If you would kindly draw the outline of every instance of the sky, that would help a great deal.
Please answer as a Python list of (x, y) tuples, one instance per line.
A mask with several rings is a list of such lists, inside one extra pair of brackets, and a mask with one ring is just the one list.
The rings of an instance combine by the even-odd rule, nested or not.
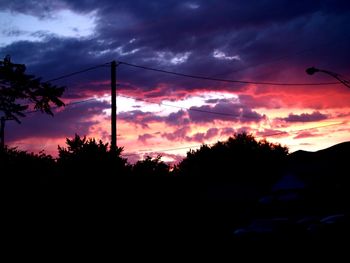
[[(43, 81), (48, 80), (92, 67), (101, 66), (92, 70), (52, 82), (53, 84), (67, 87), (63, 99), (69, 105), (62, 109), (56, 109), (54, 117), (39, 113), (28, 114), (20, 124), (10, 121), (6, 123), (6, 144), (20, 149), (37, 152), (42, 151), (57, 156), (57, 145), (65, 146), (65, 138), (72, 138), (75, 133), (102, 140), (106, 142), (110, 141), (110, 69), (108, 64), (112, 60), (173, 72), (210, 78), (247, 81), (248, 83), (227, 82), (183, 77), (135, 67), (122, 63), (117, 66), (117, 111), (117, 145), (124, 148), (123, 154), (131, 163), (147, 155), (153, 156), (162, 155), (164, 161), (175, 163), (181, 160), (189, 149), (197, 149), (202, 143), (210, 145), (226, 139), (236, 133), (244, 132), (251, 133), (258, 139), (264, 139), (287, 146), (291, 152), (298, 150), (316, 151), (350, 139), (350, 89), (340, 83), (330, 75), (320, 72), (307, 76), (305, 69), (312, 66), (339, 74), (346, 79), (350, 79), (350, 2), (333, 0), (316, 1), (260, 0), (255, 1), (211, 0), (176, 1), (170, 0), (78, 0), (74, 1), (56, 0), (18, 0), (6, 1), (0, 0), (0, 59), (10, 54), (12, 62), (26, 65), (27, 73), (42, 77)], [(302, 84), (298, 85), (270, 85), (263, 82), (282, 84)]]

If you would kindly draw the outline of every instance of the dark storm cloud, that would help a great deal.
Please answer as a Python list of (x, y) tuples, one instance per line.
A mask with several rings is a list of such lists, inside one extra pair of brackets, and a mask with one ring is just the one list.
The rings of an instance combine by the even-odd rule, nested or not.
[(65, 8), (66, 5), (65, 5), (64, 1), (54, 0), (28, 0), (24, 1), (20, 0), (10, 0), (12, 1), (1, 0), (0, 3), (0, 9), (5, 10), (9, 10), (13, 12), (15, 12), (32, 15), (41, 18), (50, 18), (53, 14), (57, 10)]
[[(303, 64), (303, 68), (297, 71), (299, 75), (304, 74), (305, 65), (318, 65), (326, 60), (334, 70), (343, 69), (349, 59), (347, 48), (350, 42), (349, 36), (343, 34), (350, 31), (349, 1), (227, 1), (126, 1), (98, 0), (88, 1), (0, 1), (0, 7), (4, 10), (9, 10), (48, 18), (55, 11), (70, 8), (73, 12), (84, 13), (95, 11), (96, 19), (95, 33), (88, 38), (74, 39), (49, 36), (41, 42), (24, 42), (16, 43), (0, 49), (0, 55), (10, 54), (19, 62), (31, 65), (30, 70), (37, 74), (48, 78), (116, 59), (133, 63), (181, 72), (224, 78), (247, 79), (277, 79), (281, 81), (289, 81), (282, 72), (294, 69), (294, 65)], [(128, 67), (122, 64), (118, 71), (118, 79), (123, 84), (139, 87), (145, 90), (153, 90), (161, 83), (165, 84), (153, 96), (166, 95), (170, 90), (212, 89), (227, 89), (241, 91), (244, 85), (225, 85), (221, 83), (181, 78)], [(109, 79), (108, 69), (91, 72), (69, 80), (70, 84)], [(239, 56), (240, 60), (213, 56), (215, 49), (229, 57)], [(268, 64), (272, 67), (259, 67)]]
[(89, 102), (82, 104), (68, 106), (63, 110), (55, 113), (53, 117), (39, 112), (27, 115), (27, 117), (23, 118), (21, 124), (16, 123), (13, 121), (8, 121), (6, 124), (6, 141), (11, 142), (19, 139), (47, 137), (55, 138), (70, 137), (77, 133), (81, 135), (85, 135), (89, 133), (89, 128), (98, 122), (89, 120), (89, 118), (99, 114), (103, 114), (103, 110), (110, 106), (104, 102), (95, 102)]
[(131, 123), (135, 123), (147, 128), (149, 123), (156, 122), (163, 122), (170, 126), (185, 126), (191, 123), (211, 123), (216, 120), (245, 123), (250, 122), (259, 122), (265, 119), (265, 115), (260, 114), (252, 109), (241, 104), (232, 102), (228, 102), (224, 100), (218, 103), (213, 106), (205, 105), (197, 107), (192, 107), (186, 110), (182, 110), (171, 113), (167, 116), (159, 116), (158, 113), (150, 112), (145, 112), (141, 110), (136, 110), (118, 113), (118, 119)]
[(311, 122), (324, 120), (328, 118), (328, 115), (320, 113), (319, 111), (314, 111), (314, 112), (310, 114), (306, 113), (303, 113), (299, 115), (290, 113), (287, 118), (281, 118), (281, 120), (283, 120), (287, 122)]
[(186, 126), (185, 126), (168, 133), (168, 132), (162, 134), (161, 136), (166, 139), (170, 141), (177, 141), (198, 142), (202, 142), (206, 140), (209, 140), (213, 138), (218, 135), (220, 130), (217, 128), (210, 128), (205, 132), (199, 132), (192, 135), (187, 135), (190, 131), (190, 127)]
[[(107, 62), (106, 58), (99, 59), (88, 55), (91, 51), (100, 49), (95, 45), (95, 41), (89, 40), (69, 38), (61, 38), (49, 36), (44, 42), (36, 42), (22, 41), (16, 42), (9, 46), (0, 49), (0, 54), (11, 54), (11, 60), (15, 63), (22, 63), (27, 65), (27, 74), (33, 74), (46, 80), (58, 77), (76, 71)], [(89, 88), (88, 83), (92, 81), (104, 80), (108, 80), (110, 76), (107, 68), (102, 67), (95, 70), (65, 79), (53, 82), (56, 84), (62, 84), (72, 89), (81, 86), (88, 90)], [(78, 88), (77, 92), (82, 90)]]
[(127, 122), (134, 123), (138, 124), (146, 128), (150, 123), (155, 122), (163, 122), (170, 126), (178, 126), (185, 125), (189, 124), (189, 120), (187, 116), (187, 113), (183, 110), (181, 110), (177, 112), (171, 113), (167, 116), (158, 116), (157, 113), (148, 112), (144, 112), (140, 110), (135, 110), (127, 112), (122, 112), (118, 115), (118, 119), (123, 120)]
[(198, 107), (191, 107), (188, 112), (191, 122), (197, 123), (210, 122), (217, 120), (228, 121), (251, 122), (258, 122), (264, 119), (265, 115), (260, 114), (250, 108), (238, 103), (233, 103), (224, 101), (226, 102), (221, 102), (213, 106), (206, 105)]

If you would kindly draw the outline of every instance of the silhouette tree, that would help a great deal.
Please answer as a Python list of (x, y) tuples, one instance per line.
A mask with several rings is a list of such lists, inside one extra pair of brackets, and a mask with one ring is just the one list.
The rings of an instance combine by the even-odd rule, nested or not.
[(265, 140), (257, 141), (253, 135), (244, 133), (240, 134), (235, 134), (234, 137), (230, 137), (227, 141), (217, 143), (211, 147), (207, 145), (203, 145), (197, 150), (193, 150), (188, 152), (186, 157), (176, 166), (175, 173), (179, 175), (198, 177), (204, 179), (227, 181), (259, 183), (267, 183), (273, 181), (284, 160), (288, 153), (288, 149), (278, 144), (269, 143)]
[(162, 161), (161, 160), (161, 155), (158, 155), (156, 158), (152, 159), (152, 157), (148, 156), (143, 160), (140, 160), (135, 163), (132, 168), (133, 175), (138, 176), (164, 176), (169, 175), (169, 165), (168, 165)]
[(58, 146), (58, 150), (59, 154), (58, 163), (63, 173), (75, 176), (80, 178), (83, 177), (87, 178), (88, 176), (95, 179), (105, 177), (103, 178), (109, 177), (110, 173), (113, 177), (117, 171), (117, 173), (126, 174), (129, 168), (127, 164), (127, 160), (120, 156), (123, 150), (123, 147), (118, 147), (115, 155), (109, 150), (108, 143), (103, 143), (100, 139), (99, 143), (93, 138), (80, 137), (77, 133), (73, 139), (66, 138), (67, 148)]
[(55, 169), (55, 162), (51, 155), (47, 155), (42, 151), (38, 154), (30, 153), (13, 148), (5, 147), (0, 153), (0, 164), (3, 171), (1, 178), (7, 182), (14, 182), (19, 185), (26, 185), (27, 187), (30, 185), (37, 185), (41, 182), (47, 182), (54, 173)]
[(10, 56), (6, 56), (4, 61), (0, 61), (0, 94), (1, 136), (1, 148), (4, 148), (4, 126), (6, 120), (14, 120), (20, 124), (19, 118), (26, 116), (25, 112), (31, 104), (35, 109), (53, 116), (51, 105), (53, 104), (59, 107), (64, 106), (64, 103), (59, 99), (62, 95), (64, 91), (64, 87), (58, 87), (46, 82), (42, 82), (40, 78), (30, 75), (25, 74), (26, 67), (22, 64), (15, 64), (11, 62)]

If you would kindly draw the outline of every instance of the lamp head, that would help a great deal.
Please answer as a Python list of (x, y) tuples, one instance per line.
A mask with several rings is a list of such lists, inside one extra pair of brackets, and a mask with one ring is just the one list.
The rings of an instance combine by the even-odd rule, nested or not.
[(311, 68), (307, 68), (306, 71), (307, 74), (312, 75), (320, 70), (314, 67), (309, 67)]

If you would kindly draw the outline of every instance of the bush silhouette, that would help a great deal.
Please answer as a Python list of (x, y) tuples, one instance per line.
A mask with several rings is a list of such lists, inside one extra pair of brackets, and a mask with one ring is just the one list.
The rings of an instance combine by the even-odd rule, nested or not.
[(162, 161), (161, 162), (161, 157), (160, 155), (153, 159), (149, 156), (147, 156), (144, 160), (140, 160), (135, 163), (132, 168), (132, 172), (134, 176), (144, 176), (142, 177), (151, 176), (164, 176), (169, 175), (169, 165), (168, 165)]
[(108, 144), (101, 141), (97, 142), (94, 138), (87, 139), (86, 136), (82, 137), (75, 133), (75, 137), (71, 139), (67, 138), (66, 140), (67, 148), (58, 146), (59, 157), (58, 160), (58, 165), (64, 176), (68, 174), (71, 176), (84, 178), (91, 177), (95, 178), (112, 177), (118, 175), (125, 175), (128, 169), (127, 160), (120, 156), (124, 148), (118, 147), (117, 150), (116, 155), (113, 155), (109, 149)]
[(46, 180), (50, 180), (48, 179), (55, 174), (55, 161), (51, 156), (44, 153), (43, 151), (38, 154), (30, 153), (14, 148), (10, 148), (6, 147), (2, 150), (0, 150), (0, 164), (2, 172), (1, 171), (2, 178), (8, 182), (14, 182), (22, 184), (37, 184)]
[(288, 153), (288, 149), (278, 144), (269, 143), (265, 140), (257, 141), (253, 135), (243, 133), (241, 134), (235, 134), (234, 137), (230, 137), (227, 141), (221, 142), (217, 142), (214, 146), (203, 145), (197, 150), (192, 150), (188, 152), (186, 157), (175, 167), (175, 174), (183, 176), (194, 177), (210, 180), (216, 180), (230, 182), (268, 183), (275, 180), (276, 176), (284, 161)]

